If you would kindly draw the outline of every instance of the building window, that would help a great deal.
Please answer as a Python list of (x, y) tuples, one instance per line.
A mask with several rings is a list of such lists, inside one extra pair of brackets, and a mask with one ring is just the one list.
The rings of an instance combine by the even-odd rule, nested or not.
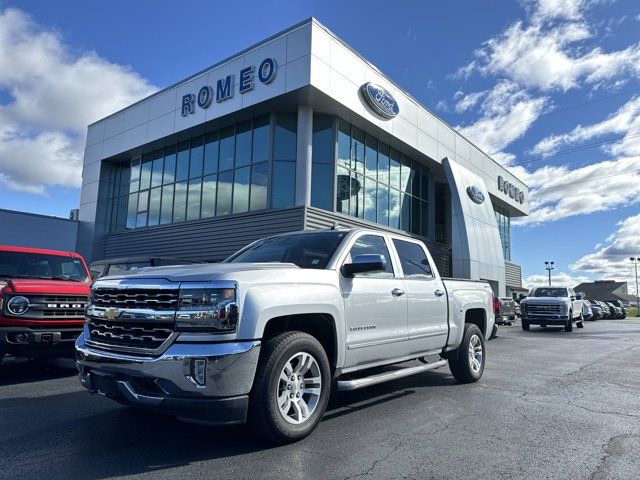
[(427, 168), (372, 136), (342, 120), (338, 120), (336, 163), (336, 211), (377, 223), (427, 237), (429, 232), (429, 173)]
[[(111, 209), (110, 230), (114, 231), (173, 223), (264, 209), (268, 208), (268, 194), (269, 162), (271, 155), (271, 124), (269, 115), (263, 115), (153, 152), (133, 159), (129, 165), (119, 165), (114, 169), (116, 177), (110, 198)], [(281, 156), (278, 162), (293, 166), (289, 178), (295, 178), (295, 135), (296, 119), (285, 116), (279, 120), (286, 132), (277, 136), (280, 141), (278, 152)], [(294, 180), (283, 188), (282, 204), (293, 204)]]
[(333, 199), (334, 151), (334, 128), (333, 130), (334, 117), (327, 115), (313, 115), (312, 166), (311, 206), (333, 211)]
[(274, 138), (274, 155), (272, 185), (272, 208), (288, 208), (294, 206), (295, 198), (296, 172), (297, 130), (297, 115), (289, 113), (278, 113), (276, 116)]
[(511, 252), (510, 248), (511, 244), (510, 239), (510, 218), (507, 210), (499, 206), (495, 206), (494, 208), (502, 245), (503, 255), (505, 260), (510, 261), (511, 259)]

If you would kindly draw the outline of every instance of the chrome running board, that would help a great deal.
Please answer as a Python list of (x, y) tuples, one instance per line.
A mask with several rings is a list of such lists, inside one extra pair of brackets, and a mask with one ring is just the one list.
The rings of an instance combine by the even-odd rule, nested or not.
[(385, 382), (406, 377), (428, 371), (440, 368), (447, 365), (447, 360), (443, 359), (435, 362), (422, 365), (408, 367), (392, 371), (350, 380), (338, 380), (337, 384), (339, 391), (346, 391), (359, 389)]

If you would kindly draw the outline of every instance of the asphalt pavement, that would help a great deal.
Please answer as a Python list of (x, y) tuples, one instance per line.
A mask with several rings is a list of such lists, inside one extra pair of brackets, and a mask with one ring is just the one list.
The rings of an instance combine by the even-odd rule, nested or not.
[(0, 367), (0, 479), (87, 479), (128, 478), (171, 479), (308, 478), (331, 479), (375, 478), (494, 479), (631, 479), (640, 478), (640, 320), (585, 322), (585, 328), (566, 333), (558, 329), (532, 327), (531, 332), (523, 332), (518, 324), (500, 329), (498, 337), (487, 344), (487, 363), (483, 378), (477, 384), (458, 385), (446, 368), (358, 391), (336, 394), (319, 428), (308, 439), (289, 446), (272, 446), (254, 438), (245, 427), (217, 428), (189, 425), (166, 416), (124, 407), (105, 398), (90, 395), (80, 387), (72, 362), (58, 361), (45, 363), (10, 360)]

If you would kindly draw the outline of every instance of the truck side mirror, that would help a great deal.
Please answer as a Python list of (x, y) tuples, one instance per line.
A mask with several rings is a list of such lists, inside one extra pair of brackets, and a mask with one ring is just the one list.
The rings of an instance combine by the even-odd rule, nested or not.
[(519, 300), (522, 300), (526, 298), (526, 295), (521, 293), (520, 295), (519, 293)]
[(576, 295), (576, 299), (578, 300), (582, 300), (583, 299), (583, 295), (581, 293), (577, 293)]
[(376, 254), (361, 254), (363, 255), (358, 255), (353, 259), (351, 263), (347, 263), (342, 266), (341, 271), (344, 276), (350, 278), (359, 273), (367, 273), (382, 272), (386, 270), (386, 261), (383, 255)]

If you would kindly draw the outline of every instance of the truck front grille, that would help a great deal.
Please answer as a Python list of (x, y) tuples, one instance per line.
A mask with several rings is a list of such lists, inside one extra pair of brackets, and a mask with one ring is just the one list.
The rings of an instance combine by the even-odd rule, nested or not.
[(160, 347), (169, 337), (173, 332), (173, 324), (169, 324), (165, 322), (133, 322), (111, 321), (103, 319), (90, 318), (88, 327), (90, 335), (90, 339), (102, 345), (120, 347), (124, 347), (154, 350)]
[(87, 296), (69, 295), (24, 295), (29, 299), (30, 305), (28, 310), (25, 314), (20, 316), (20, 318), (28, 319), (45, 320), (52, 319), (79, 320), (84, 319), (85, 309), (87, 301)]
[(99, 288), (94, 291), (92, 305), (99, 307), (113, 307), (129, 309), (176, 310), (178, 305), (179, 293), (178, 289), (131, 289)]
[(559, 304), (536, 304), (534, 305), (526, 305), (526, 313), (531, 314), (558, 314), (565, 313), (563, 310), (563, 306)]

